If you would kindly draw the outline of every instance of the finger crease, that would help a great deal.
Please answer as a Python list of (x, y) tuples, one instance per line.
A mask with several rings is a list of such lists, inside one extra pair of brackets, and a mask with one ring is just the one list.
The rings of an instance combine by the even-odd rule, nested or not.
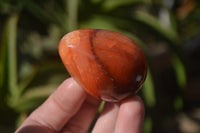
[[(58, 106), (59, 109), (65, 113), (71, 115), (72, 114), (74, 115), (75, 112), (73, 111), (68, 110), (62, 104), (60, 104), (59, 100), (55, 96), (53, 96), (53, 100), (56, 106)], [(71, 107), (68, 107), (68, 109), (74, 109), (74, 106), (72, 104)], [(69, 105), (68, 105), (69, 106)]]
[(34, 119), (30, 117), (29, 116), (30, 121), (31, 121), (39, 125), (40, 126), (42, 126), (46, 128), (51, 131), (53, 132), (51, 133), (57, 133), (58, 132), (50, 123), (42, 121), (43, 120), (39, 121)]

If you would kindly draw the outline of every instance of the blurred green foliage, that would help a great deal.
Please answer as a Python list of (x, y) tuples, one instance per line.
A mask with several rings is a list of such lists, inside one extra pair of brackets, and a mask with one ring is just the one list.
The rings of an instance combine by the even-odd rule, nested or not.
[(149, 68), (147, 79), (142, 90), (138, 93), (144, 100), (146, 108), (146, 114), (143, 133), (170, 132), (176, 130), (182, 131), (177, 127), (170, 130), (170, 124), (176, 114), (198, 107), (198, 103), (200, 102), (199, 93), (195, 95), (189, 95), (193, 92), (199, 92), (199, 84), (195, 86), (191, 86), (193, 79), (199, 79), (199, 56), (198, 52), (200, 43), (199, 39), (200, 33), (200, 2), (196, 0), (100, 0), (42, 0), (0, 0), (0, 35), (1, 33), (0, 47), (0, 132), (13, 132), (33, 109), (40, 105), (57, 87), (63, 80), (69, 77), (58, 55), (57, 48), (60, 38), (65, 34), (73, 30), (85, 28), (105, 29), (119, 32), (133, 39), (144, 51), (148, 62)]

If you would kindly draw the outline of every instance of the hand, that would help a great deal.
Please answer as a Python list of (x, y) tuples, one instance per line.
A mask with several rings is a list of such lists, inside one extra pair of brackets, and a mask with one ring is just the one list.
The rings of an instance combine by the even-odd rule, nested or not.
[[(52, 95), (38, 108), (26, 119), (16, 132), (17, 133), (78, 133), (87, 133), (90, 126), (95, 118), (97, 111), (101, 101), (97, 100), (90, 96), (71, 78), (64, 81)], [(122, 101), (118, 103), (105, 103), (104, 108), (97, 121), (91, 133), (140, 133), (142, 129), (142, 125), (144, 116), (144, 107), (142, 102), (139, 97), (135, 96)]]

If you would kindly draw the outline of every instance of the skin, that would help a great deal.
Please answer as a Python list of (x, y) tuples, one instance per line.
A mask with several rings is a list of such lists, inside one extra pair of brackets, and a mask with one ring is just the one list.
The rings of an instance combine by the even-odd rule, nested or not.
[[(90, 96), (71, 78), (69, 78), (62, 83), (58, 88), (43, 104), (30, 114), (30, 115), (17, 130), (15, 133), (36, 133), (34, 132), (41, 133), (87, 133), (90, 126), (95, 118), (97, 111), (101, 101), (97, 100)], [(142, 129), (143, 120), (144, 116), (144, 108), (142, 100), (138, 96), (134, 96), (117, 103), (106, 103), (103, 110), (98, 118), (96, 123), (91, 133), (140, 133)]]

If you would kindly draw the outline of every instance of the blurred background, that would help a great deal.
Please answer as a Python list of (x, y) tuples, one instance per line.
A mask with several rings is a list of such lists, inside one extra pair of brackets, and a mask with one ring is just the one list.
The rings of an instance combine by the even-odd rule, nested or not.
[(105, 29), (115, 31), (123, 34), (134, 40), (143, 50), (146, 56), (149, 68), (147, 79), (142, 90), (138, 93), (144, 101), (146, 109), (146, 113), (143, 130), (143, 133), (200, 133), (200, 0), (41, 0), (0, 0), (0, 133), (10, 133), (14, 131), (29, 114), (33, 110), (41, 104), (57, 87), (61, 82), (69, 76), (60, 59), (58, 53), (58, 45), (59, 41), (63, 35), (73, 30), (85, 28)]

